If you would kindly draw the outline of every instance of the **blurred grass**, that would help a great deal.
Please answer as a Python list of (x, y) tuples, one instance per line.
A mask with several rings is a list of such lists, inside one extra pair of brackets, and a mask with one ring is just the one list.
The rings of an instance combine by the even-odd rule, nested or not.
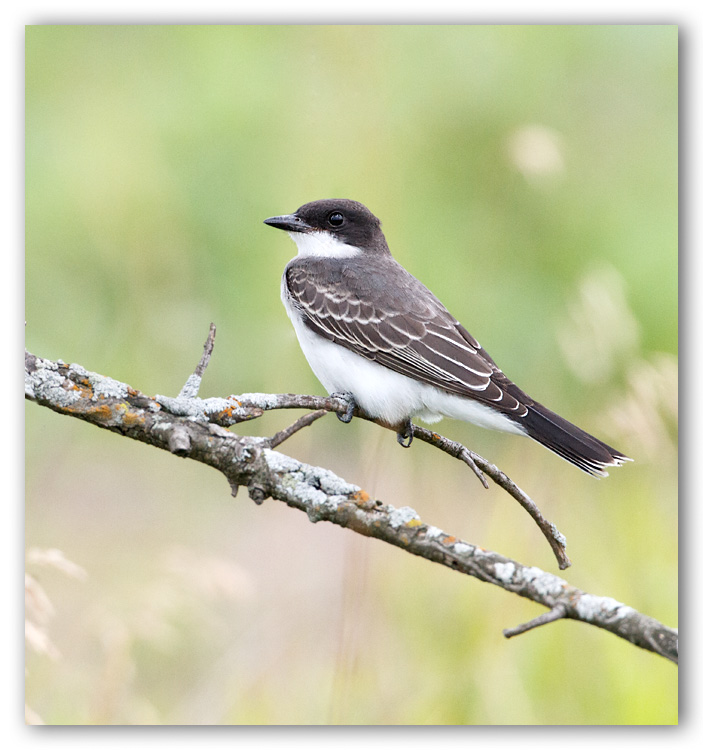
[[(528, 442), (447, 422), (440, 429), (492, 459), (524, 487), (567, 536), (573, 565), (565, 577), (592, 593), (610, 595), (674, 626), (677, 619), (676, 359), (677, 349), (677, 28), (670, 26), (239, 27), (34, 26), (26, 32), (26, 337), (30, 352), (82, 364), (149, 393), (175, 394), (197, 362), (211, 319), (219, 325), (215, 353), (201, 390), (204, 396), (251, 391), (322, 392), (305, 362), (279, 300), (279, 276), (295, 247), (261, 221), (321, 197), (354, 197), (380, 216), (394, 255), (434, 290), (523, 389), (637, 459), (598, 483)], [(339, 529), (324, 527), (272, 502), (256, 507), (243, 496), (231, 501), (224, 481), (214, 473), (27, 405), (26, 537), (28, 545), (57, 547), (89, 572), (85, 584), (46, 571), (41, 579), (57, 611), (49, 629), (62, 658), (28, 655), (27, 700), (47, 723), (268, 723), (669, 724), (677, 721), (676, 668), (594, 628), (563, 622), (505, 642), (500, 631), (538, 614), (534, 605)], [(554, 571), (549, 549), (521, 511), (495, 489), (486, 494), (462, 467), (422, 446), (399, 452), (392, 436), (363, 423), (344, 427), (330, 416), (284, 446), (299, 459), (327, 466), (386, 501), (416, 508), (424, 520), (522, 561)], [(292, 416), (275, 413), (245, 427), (254, 434), (271, 434)], [(219, 576), (226, 582), (212, 590), (204, 583)]]

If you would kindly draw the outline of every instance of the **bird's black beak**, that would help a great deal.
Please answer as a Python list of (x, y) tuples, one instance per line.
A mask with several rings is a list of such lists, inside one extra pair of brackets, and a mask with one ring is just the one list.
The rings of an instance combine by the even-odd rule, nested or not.
[(276, 216), (265, 219), (264, 223), (273, 227), (281, 229), (290, 232), (308, 232), (312, 230), (312, 227), (296, 215), (288, 215)]

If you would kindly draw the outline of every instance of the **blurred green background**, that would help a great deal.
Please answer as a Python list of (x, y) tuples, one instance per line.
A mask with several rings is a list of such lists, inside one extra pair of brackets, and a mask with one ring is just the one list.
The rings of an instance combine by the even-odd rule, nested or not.
[[(176, 395), (199, 359), (211, 320), (218, 325), (216, 348), (200, 393), (203, 397), (251, 391), (319, 393), (279, 299), (279, 277), (296, 248), (287, 237), (261, 221), (318, 198), (347, 197), (362, 201), (381, 218), (394, 256), (430, 287), (525, 391), (636, 459), (597, 482), (530, 441), (445, 421), (438, 428), (494, 461), (528, 492), (567, 537), (573, 567), (563, 575), (575, 586), (622, 601), (674, 627), (677, 621), (677, 28), (672, 26), (33, 26), (26, 29), (26, 338), (28, 350), (113, 376), (148, 394)], [(26, 408), (26, 538), (28, 547), (56, 548), (88, 573), (84, 581), (50, 565), (28, 565), (51, 602), (39, 624), (54, 650), (27, 653), (27, 703), (46, 723), (313, 724), (667, 724), (677, 722), (677, 671), (672, 664), (593, 627), (561, 621), (506, 642), (501, 632), (544, 611), (525, 600), (339, 528), (318, 524), (272, 500), (257, 508), (243, 491), (232, 500), (225, 480), (213, 471), (29, 404)], [(388, 503), (413, 506), (425, 521), (474, 543), (558, 574), (551, 551), (530, 519), (498, 488), (484, 491), (465, 466), (421, 444), (400, 451), (392, 434), (357, 420), (347, 427), (329, 416), (284, 444), (284, 452), (334, 471)], [(241, 427), (251, 434), (273, 434), (296, 416), (282, 411)]]

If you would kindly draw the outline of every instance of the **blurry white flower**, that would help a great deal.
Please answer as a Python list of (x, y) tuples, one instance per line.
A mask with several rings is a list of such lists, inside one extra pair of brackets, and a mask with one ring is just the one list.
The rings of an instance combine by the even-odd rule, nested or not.
[(562, 139), (559, 133), (542, 125), (534, 124), (521, 127), (512, 133), (508, 138), (507, 145), (510, 162), (515, 167), (527, 178), (558, 175), (564, 171), (565, 167), (562, 145)]
[(624, 282), (617, 269), (607, 266), (593, 271), (585, 276), (581, 282), (575, 297), (569, 306), (568, 319), (560, 326), (557, 336), (568, 365), (574, 374), (581, 380), (588, 383), (605, 382), (610, 378), (618, 362), (628, 361), (639, 342), (639, 325), (627, 303)]

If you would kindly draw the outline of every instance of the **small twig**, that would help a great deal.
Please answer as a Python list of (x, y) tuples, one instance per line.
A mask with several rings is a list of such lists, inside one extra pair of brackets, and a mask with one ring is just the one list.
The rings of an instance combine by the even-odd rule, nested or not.
[(545, 519), (535, 502), (497, 467), (479, 455), (471, 451), (460, 443), (451, 440), (425, 428), (414, 425), (414, 436), (419, 439), (438, 448), (444, 452), (461, 460), (468, 464), (483, 483), (484, 487), (488, 488), (488, 484), (481, 471), (485, 472), (498, 485), (519, 502), (537, 524), (552, 548), (557, 559), (560, 569), (565, 569), (572, 565), (565, 551), (566, 545), (565, 537), (559, 532), (555, 525)]
[(203, 375), (209, 363), (214, 347), (214, 341), (216, 333), (216, 326), (211, 322), (208, 336), (204, 346), (204, 352), (193, 374), (187, 380), (180, 392), (179, 398), (195, 398), (198, 394)]
[(214, 322), (210, 324), (208, 337), (204, 346), (204, 351), (199, 363), (195, 370), (195, 374), (201, 377), (207, 367), (214, 348), (214, 341), (216, 333), (216, 326)]
[(477, 465), (474, 459), (474, 454), (460, 443), (449, 439), (435, 432), (413, 424), (413, 435), (420, 440), (436, 447), (449, 455), (462, 461), (468, 465), (479, 479), (485, 488), (488, 489), (489, 485), (484, 475)]
[(515, 499), (528, 513), (536, 523), (551, 546), (559, 563), (559, 568), (563, 570), (570, 566), (571, 562), (566, 553), (566, 539), (557, 528), (554, 523), (548, 521), (542, 514), (535, 502), (503, 472), (497, 467), (479, 455), (474, 453), (473, 457), (479, 467), (489, 475), (493, 481)]
[(321, 409), (304, 415), (295, 422), (286, 428), (280, 431), (267, 440), (270, 448), (275, 448), (294, 434), (301, 429), (309, 425), (329, 413), (327, 410)]
[(502, 632), (506, 638), (510, 638), (542, 625), (544, 625), (566, 617), (567, 613), (566, 607), (561, 603), (557, 603), (555, 606), (546, 612), (525, 623), (510, 629), (506, 629)]

